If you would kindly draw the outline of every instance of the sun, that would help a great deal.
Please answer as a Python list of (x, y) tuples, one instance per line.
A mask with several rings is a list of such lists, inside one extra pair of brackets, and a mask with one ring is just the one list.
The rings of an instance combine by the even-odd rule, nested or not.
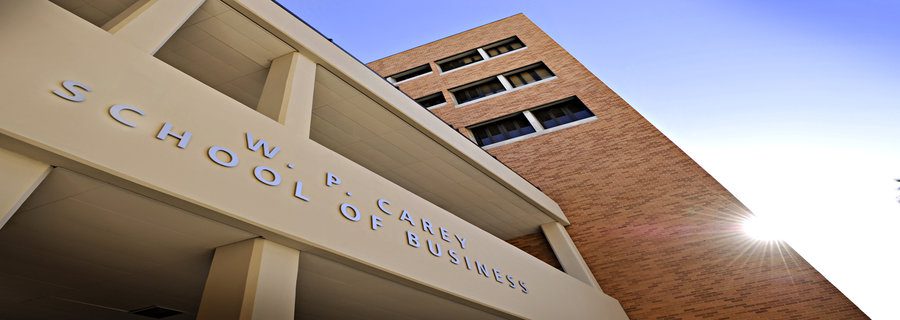
[(754, 239), (761, 241), (779, 241), (784, 240), (783, 225), (774, 219), (760, 216), (752, 216), (745, 220), (742, 225), (742, 228), (745, 233)]

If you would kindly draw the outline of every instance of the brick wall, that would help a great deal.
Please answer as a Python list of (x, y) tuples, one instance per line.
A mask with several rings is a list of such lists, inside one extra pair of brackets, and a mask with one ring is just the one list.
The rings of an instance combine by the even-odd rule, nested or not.
[[(597, 117), (595, 121), (490, 149), (487, 151), (558, 202), (572, 223), (567, 229), (604, 291), (621, 302), (631, 319), (729, 318), (734, 319), (866, 319), (862, 312), (786, 244), (769, 245), (753, 242), (740, 232), (740, 222), (751, 213), (713, 178), (617, 95), (529, 20), (520, 14), (370, 63), (372, 69), (385, 76), (430, 62), (435, 73), (399, 84), (399, 88), (415, 99), (442, 90), (449, 104), (433, 109), (434, 114), (458, 129), (571, 96), (580, 98)], [(541, 60), (557, 75), (556, 79), (457, 108), (447, 89), (534, 63)], [(434, 61), (512, 36), (517, 35), (528, 48), (441, 75)], [(554, 266), (559, 266), (542, 234), (535, 234), (507, 241)]]
[(511, 244), (526, 252), (527, 252), (548, 264), (560, 270), (562, 270), (560, 263), (551, 248), (547, 239), (543, 233), (539, 232), (534, 234), (527, 235), (508, 240), (507, 241)]

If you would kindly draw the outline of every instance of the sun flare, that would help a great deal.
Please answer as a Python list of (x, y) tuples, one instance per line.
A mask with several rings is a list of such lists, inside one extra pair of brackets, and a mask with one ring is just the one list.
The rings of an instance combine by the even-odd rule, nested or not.
[(784, 234), (782, 229), (782, 225), (773, 219), (759, 216), (752, 216), (744, 221), (742, 228), (745, 233), (754, 239), (761, 241), (779, 241), (784, 240)]

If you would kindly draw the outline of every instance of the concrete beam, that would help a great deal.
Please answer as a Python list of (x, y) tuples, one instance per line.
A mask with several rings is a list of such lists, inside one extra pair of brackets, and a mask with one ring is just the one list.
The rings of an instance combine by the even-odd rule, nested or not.
[(34, 160), (4, 149), (0, 149), (0, 190), (0, 230), (7, 223), (24, 202), (51, 171), (51, 166), (45, 163)]
[(142, 50), (152, 55), (171, 37), (204, 2), (204, 0), (180, 0), (176, 1), (166, 0), (140, 0), (101, 27), (115, 36), (133, 44)]
[(588, 266), (562, 224), (556, 222), (552, 222), (541, 225), (542, 230), (558, 260), (566, 273), (573, 277), (594, 287), (602, 291)]
[(291, 52), (272, 61), (263, 91), (257, 106), (257, 111), (290, 128), (304, 138), (308, 138), (311, 124), (313, 97), (316, 73), (316, 63), (297, 52)]
[(204, 289), (197, 320), (294, 320), (296, 288), (299, 265), (299, 251), (267, 240), (256, 238), (217, 248)]

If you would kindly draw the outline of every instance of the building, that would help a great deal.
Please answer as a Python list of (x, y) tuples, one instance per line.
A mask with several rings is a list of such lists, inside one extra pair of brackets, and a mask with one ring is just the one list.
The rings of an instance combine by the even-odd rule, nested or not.
[[(631, 319), (860, 319), (868, 317), (786, 244), (754, 242), (740, 232), (740, 223), (752, 214), (711, 176), (524, 15), (519, 14), (369, 63), (370, 67), (426, 108), (547, 194), (560, 205), (571, 223), (566, 228), (589, 268), (588, 280), (619, 301)], [(570, 273), (584, 267), (557, 260), (559, 251), (547, 229), (506, 240), (551, 265)]]
[(792, 251), (756, 250), (734, 229), (749, 212), (708, 174), (521, 14), (371, 63), (370, 69), (271, 0), (15, 0), (0, 2), (0, 95), (0, 261), (0, 319), (535, 319), (760, 318), (866, 318), (853, 304)]
[(0, 144), (0, 319), (592, 319), (627, 319), (620, 304), (595, 286), (586, 267), (563, 272), (505, 241), (545, 230), (561, 264), (585, 265), (564, 227), (570, 219), (554, 200), (451, 128), (350, 55), (271, 0), (13, 0), (0, 2)]

